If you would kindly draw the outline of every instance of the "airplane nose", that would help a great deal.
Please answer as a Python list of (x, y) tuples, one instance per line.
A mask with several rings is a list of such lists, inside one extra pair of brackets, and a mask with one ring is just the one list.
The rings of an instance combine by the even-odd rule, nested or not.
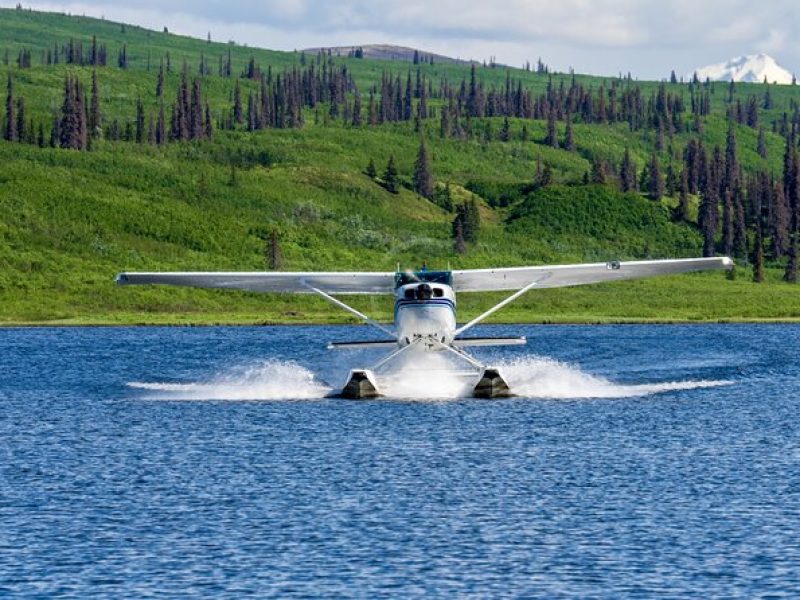
[(432, 298), (433, 292), (431, 286), (425, 283), (424, 283), (416, 287), (416, 295), (417, 299), (422, 300), (427, 300)]

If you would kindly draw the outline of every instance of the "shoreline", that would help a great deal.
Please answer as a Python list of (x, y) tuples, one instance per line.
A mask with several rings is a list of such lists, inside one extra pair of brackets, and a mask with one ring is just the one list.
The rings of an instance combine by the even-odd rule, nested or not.
[[(350, 322), (317, 320), (301, 321), (224, 321), (142, 321), (120, 322), (97, 320), (89, 320), (85, 322), (66, 322), (58, 320), (30, 321), (0, 322), (0, 329), (75, 328), (186, 327), (329, 327), (363, 325), (363, 323), (355, 321)], [(729, 318), (723, 317), (716, 319), (691, 319), (605, 318), (599, 317), (595, 319), (534, 319), (526, 321), (519, 320), (488, 322), (483, 325), (498, 326), (571, 326), (612, 325), (800, 325), (800, 318)], [(381, 324), (390, 326), (389, 321)]]

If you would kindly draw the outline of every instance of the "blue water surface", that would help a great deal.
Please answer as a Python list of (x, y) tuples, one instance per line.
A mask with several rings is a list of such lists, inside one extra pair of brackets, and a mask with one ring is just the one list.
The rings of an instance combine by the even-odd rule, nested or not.
[(480, 350), (482, 359), (514, 369), (526, 395), (509, 400), (349, 401), (324, 397), (351, 366), (365, 367), (374, 355), (325, 351), (325, 342), (375, 337), (361, 327), (0, 329), (0, 597), (357, 597), (521, 597), (574, 598), (800, 597), (800, 327), (785, 325), (698, 325), (694, 326), (577, 326), (483, 327), (479, 335), (528, 335), (529, 346)]

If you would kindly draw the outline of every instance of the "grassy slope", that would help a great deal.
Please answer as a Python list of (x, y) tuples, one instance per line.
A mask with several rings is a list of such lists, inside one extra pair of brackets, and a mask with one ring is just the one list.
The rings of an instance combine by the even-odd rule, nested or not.
[[(670, 224), (666, 210), (638, 197), (624, 197), (595, 188), (554, 188), (513, 209), (517, 218), (506, 228), (507, 211), (484, 208), (481, 239), (465, 257), (454, 255), (448, 238), (451, 216), (408, 191), (391, 196), (360, 172), (371, 156), (381, 166), (391, 150), (397, 155), (401, 174), (409, 177), (419, 136), (407, 124), (388, 124), (378, 128), (347, 128), (337, 123), (316, 125), (310, 113), (304, 130), (217, 134), (214, 143), (157, 148), (102, 142), (89, 154), (0, 143), (0, 323), (245, 322), (344, 321), (348, 318), (317, 299), (178, 289), (118, 289), (110, 280), (121, 269), (263, 269), (263, 235), (278, 227), (288, 269), (393, 269), (397, 262), (413, 267), (426, 258), (432, 266), (482, 266), (696, 254), (700, 239), (691, 227)], [(14, 56), (19, 45), (34, 49), (34, 69), (12, 72), (36, 119), (46, 119), (59, 106), (64, 73), (68, 70), (88, 81), (88, 68), (36, 66), (41, 49), (74, 36), (89, 41), (93, 32), (108, 46), (110, 63), (123, 41), (128, 44), (132, 67), (127, 72), (111, 67), (99, 70), (105, 118), (130, 118), (138, 96), (154, 111), (155, 72), (146, 70), (147, 48), (153, 65), (169, 50), (174, 66), (185, 57), (194, 66), (204, 52), (214, 69), (218, 55), (231, 51), (238, 72), (251, 55), (277, 69), (297, 63), (299, 56), (178, 37), (91, 19), (4, 10), (0, 12), (0, 35)], [(756, 286), (742, 273), (736, 282), (715, 274), (540, 292), (529, 296), (497, 316), (499, 320), (538, 321), (765, 319), (800, 319), (800, 291), (779, 281), (779, 271), (773, 270), (770, 284)], [(473, 179), (513, 182), (529, 181), (536, 157), (553, 165), (557, 181), (579, 181), (594, 154), (617, 160), (628, 145), (641, 165), (650, 154), (653, 141), (622, 126), (576, 125), (577, 154), (551, 149), (534, 142), (544, 134), (543, 123), (527, 122), (534, 143), (439, 140), (434, 120), (426, 125), (437, 178), (451, 183), (457, 197), (467, 195), (461, 186)], [(349, 66), (363, 89), (386, 69), (405, 72), (397, 63), (349, 60)], [(204, 86), (214, 111), (227, 110), (232, 81), (210, 76)], [(717, 100), (704, 134), (711, 144), (724, 142), (723, 102)], [(753, 131), (741, 128), (738, 141), (745, 166), (760, 165)], [(468, 72), (463, 65), (425, 65), (427, 75), (458, 81)], [(364, 297), (356, 305), (383, 318), (389, 318), (390, 301)], [(460, 297), (462, 316), (473, 314), (497, 298), (482, 296)], [(780, 171), (782, 140), (770, 134), (770, 169)], [(773, 90), (777, 112), (800, 93), (786, 87)], [(546, 77), (515, 71), (533, 90), (545, 89)], [(505, 69), (480, 69), (480, 75), (487, 83), (503, 83)], [(639, 220), (626, 219), (619, 207), (629, 201)], [(229, 185), (231, 161), (240, 164), (236, 185)], [(738, 86), (742, 97), (761, 91), (761, 86)], [(670, 151), (678, 156), (686, 137), (676, 136)], [(178, 77), (172, 73), (166, 97), (171, 100)], [(715, 86), (715, 96), (727, 95), (727, 86)], [(602, 79), (581, 77), (593, 86), (601, 85)], [(512, 128), (519, 133), (523, 123), (513, 120)]]

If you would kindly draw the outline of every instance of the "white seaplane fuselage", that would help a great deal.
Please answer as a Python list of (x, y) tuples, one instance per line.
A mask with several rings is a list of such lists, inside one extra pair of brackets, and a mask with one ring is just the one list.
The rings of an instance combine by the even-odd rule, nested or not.
[(405, 346), (417, 340), (430, 340), (449, 345), (454, 340), (456, 329), (456, 296), (451, 286), (441, 283), (423, 283), (403, 284), (396, 289), (394, 317), (399, 346)]

